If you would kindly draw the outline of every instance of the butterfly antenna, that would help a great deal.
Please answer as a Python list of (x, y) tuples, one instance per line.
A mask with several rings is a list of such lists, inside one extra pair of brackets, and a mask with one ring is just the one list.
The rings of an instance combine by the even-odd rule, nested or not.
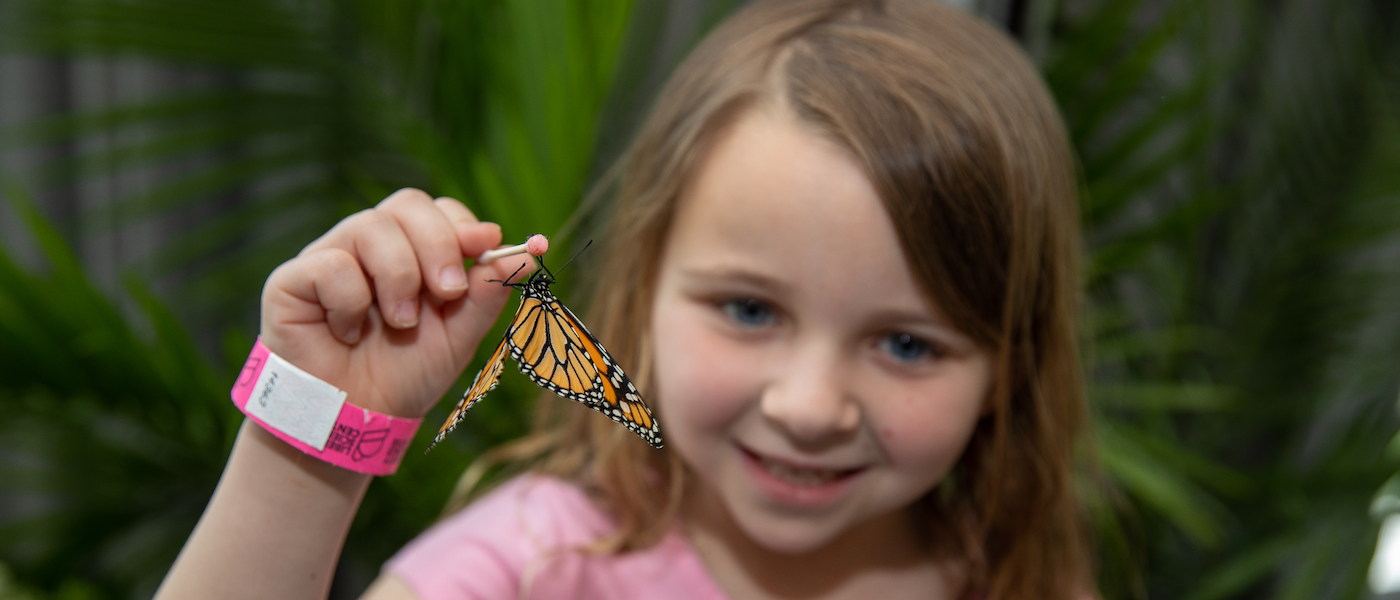
[[(571, 264), (574, 260), (591, 246), (592, 240), (590, 239), (585, 245), (583, 249), (582, 249), (566, 262), (564, 266), (560, 268), (560, 273)], [(550, 275), (553, 275), (552, 271)]]
[(518, 274), (528, 263), (521, 265), (514, 273), (505, 280), (486, 280), (486, 282), (497, 282), (502, 283), (507, 286), (513, 286), (518, 284), (512, 284), (508, 282), (516, 277)]

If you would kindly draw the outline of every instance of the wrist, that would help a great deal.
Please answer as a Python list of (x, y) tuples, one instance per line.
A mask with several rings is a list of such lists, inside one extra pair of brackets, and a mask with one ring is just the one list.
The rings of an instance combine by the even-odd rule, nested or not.
[(257, 448), (252, 452), (261, 458), (258, 464), (267, 465), (267, 460), (274, 460), (286, 466), (277, 468), (285, 475), (308, 483), (317, 482), (326, 489), (335, 490), (341, 495), (352, 499), (363, 493), (373, 475), (343, 468), (321, 460), (314, 460), (305, 453), (280, 438), (252, 419), (245, 419), (239, 433), (239, 444)]
[(270, 351), (259, 338), (231, 392), (234, 404), (268, 433), (304, 453), (341, 468), (373, 475), (387, 475), (395, 472), (420, 423), (420, 418), (407, 419), (357, 406), (348, 401), (344, 392), (298, 368)]
[[(433, 405), (420, 406), (409, 402), (397, 402), (383, 398), (378, 394), (372, 394), (376, 397), (364, 398), (362, 402), (359, 398), (353, 402), (355, 406), (366, 409), (372, 412), (404, 420), (421, 420)], [(347, 397), (347, 402), (351, 401)]]

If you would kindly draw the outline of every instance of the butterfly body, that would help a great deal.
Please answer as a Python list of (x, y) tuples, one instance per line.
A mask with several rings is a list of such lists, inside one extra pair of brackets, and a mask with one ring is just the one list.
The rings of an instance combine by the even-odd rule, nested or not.
[(521, 289), (521, 303), (503, 339), (432, 442), (438, 444), (463, 418), (465, 412), (497, 386), (507, 353), (516, 361), (520, 370), (538, 385), (562, 397), (582, 403), (604, 414), (637, 434), (654, 447), (663, 447), (659, 425), (631, 381), (603, 347), (574, 314), (556, 298), (549, 288), (555, 281), (546, 269), (541, 269), (524, 282), (507, 285)]

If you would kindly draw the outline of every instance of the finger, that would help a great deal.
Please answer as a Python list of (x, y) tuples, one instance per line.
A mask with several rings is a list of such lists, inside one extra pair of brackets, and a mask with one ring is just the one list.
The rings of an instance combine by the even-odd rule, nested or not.
[(379, 204), (378, 210), (385, 211), (396, 220), (408, 240), (417, 259), (423, 283), (430, 293), (443, 301), (458, 298), (468, 286), (461, 250), (452, 223), (428, 195), (418, 190), (406, 188), (395, 193)]
[(264, 332), (276, 334), (286, 326), (314, 323), (324, 321), (333, 336), (347, 344), (354, 344), (362, 337), (367, 314), (373, 300), (369, 283), (358, 261), (349, 253), (342, 250), (330, 248), (303, 254), (278, 267), (269, 277), (264, 290), (263, 306)]
[(501, 283), (514, 274), (516, 282), (534, 270), (534, 260), (528, 256), (518, 255), (500, 259), (484, 265), (474, 265), (468, 272), (471, 287), (461, 303), (455, 303), (452, 312), (444, 312), (444, 319), (454, 341), (460, 340), (463, 344), (460, 355), (469, 357), (476, 344), (492, 326), (515, 290)]
[(434, 203), (448, 218), (454, 225), (459, 224), (468, 224), (480, 222), (472, 211), (461, 202), (455, 199), (448, 197), (439, 197), (434, 199)]
[(407, 236), (397, 221), (386, 211), (372, 209), (356, 213), (334, 228), (341, 231), (331, 241), (332, 246), (344, 249), (353, 255), (372, 281), (377, 304), (387, 324), (400, 329), (410, 328), (417, 325), (422, 278), (419, 263)]
[(467, 207), (457, 200), (449, 198), (439, 198), (434, 202), (453, 224), (462, 253), (465, 257), (474, 259), (487, 250), (497, 247), (501, 244), (502, 238), (499, 225), (488, 222), (480, 222), (477, 218)]

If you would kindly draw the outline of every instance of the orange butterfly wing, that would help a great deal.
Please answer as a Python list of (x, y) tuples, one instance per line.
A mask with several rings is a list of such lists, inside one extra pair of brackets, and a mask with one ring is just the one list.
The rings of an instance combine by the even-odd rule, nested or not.
[(580, 402), (622, 424), (656, 448), (663, 446), (659, 425), (632, 382), (576, 316), (549, 292), (547, 280), (532, 279), (522, 285), (522, 301), (503, 339), (431, 443), (429, 449), (439, 442), (463, 420), (465, 412), (497, 386), (504, 367), (507, 348), (522, 372), (538, 385), (563, 397)]
[(583, 403), (625, 426), (657, 449), (663, 446), (659, 425), (632, 382), (575, 315), (546, 290), (527, 287), (521, 308), (523, 317), (516, 320), (507, 336), (513, 358), (517, 360), (520, 370), (537, 384), (563, 397)]
[(478, 374), (471, 385), (461, 398), (428, 447), (428, 450), (441, 441), (464, 419), (465, 412), (498, 385), (500, 377), (504, 369), (504, 363), (506, 355), (507, 338), (503, 338), (501, 342)]

